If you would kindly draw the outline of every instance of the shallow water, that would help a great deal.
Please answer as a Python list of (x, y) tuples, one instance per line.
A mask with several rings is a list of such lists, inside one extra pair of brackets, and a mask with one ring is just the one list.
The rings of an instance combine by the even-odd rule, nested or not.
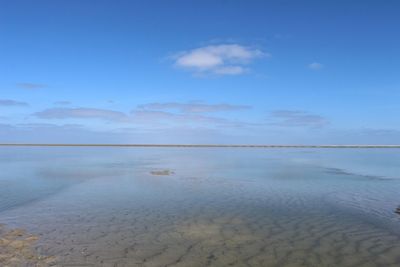
[(0, 223), (11, 229), (22, 228), (39, 238), (33, 249), (41, 255), (56, 256), (60, 266), (400, 266), (400, 216), (393, 211), (400, 205), (400, 149), (290, 149), (186, 148), (10, 148), (0, 148)]

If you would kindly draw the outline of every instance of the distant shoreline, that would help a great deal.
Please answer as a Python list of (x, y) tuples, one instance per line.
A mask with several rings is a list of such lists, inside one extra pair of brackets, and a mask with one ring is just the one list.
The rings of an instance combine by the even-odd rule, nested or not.
[(228, 144), (227, 145), (221, 144), (76, 144), (48, 143), (0, 143), (0, 147), (10, 147), (14, 146), (23, 147), (147, 147), (170, 148), (400, 148), (400, 145), (264, 145)]

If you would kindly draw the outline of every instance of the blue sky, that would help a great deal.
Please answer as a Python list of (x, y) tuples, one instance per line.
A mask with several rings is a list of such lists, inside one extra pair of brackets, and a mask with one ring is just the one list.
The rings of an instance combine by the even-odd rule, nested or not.
[(0, 1), (0, 142), (71, 142), (152, 143), (280, 143), (328, 144), (370, 143), (379, 144), (400, 143), (400, 116), (400, 52), (399, 17), (400, 5), (398, 1), (139, 1), (42, 1)]

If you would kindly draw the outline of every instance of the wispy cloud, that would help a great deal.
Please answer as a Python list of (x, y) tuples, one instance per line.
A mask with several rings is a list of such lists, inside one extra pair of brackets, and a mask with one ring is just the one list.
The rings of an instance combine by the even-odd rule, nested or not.
[(324, 66), (323, 64), (316, 62), (312, 62), (314, 63), (310, 63), (308, 66), (308, 68), (310, 68), (312, 70), (321, 70)]
[(229, 120), (222, 118), (195, 114), (175, 113), (157, 110), (144, 110), (142, 109), (134, 110), (129, 114), (113, 110), (90, 108), (51, 108), (40, 112), (34, 113), (35, 116), (42, 119), (98, 119), (111, 122), (120, 123), (142, 124), (150, 126), (155, 126), (161, 124), (179, 125), (182, 124), (198, 124), (211, 125), (230, 124)]
[(164, 103), (151, 103), (138, 106), (140, 109), (161, 110), (177, 110), (183, 113), (207, 113), (225, 111), (233, 111), (250, 109), (252, 107), (245, 105), (237, 105), (221, 103), (222, 104), (208, 104), (196, 102), (183, 103), (173, 102), (168, 102)]
[(242, 105), (237, 105), (224, 103), (216, 104), (210, 104), (199, 102), (165, 102), (163, 103), (151, 103), (139, 105), (137, 109), (132, 111), (134, 121), (147, 122), (152, 123), (156, 122), (167, 123), (171, 123), (177, 125), (199, 125), (218, 126), (237, 127), (245, 125), (247, 123), (214, 116), (205, 115), (203, 114), (227, 111), (239, 111), (248, 109), (252, 106)]
[(104, 109), (90, 108), (52, 108), (33, 114), (36, 116), (43, 119), (67, 119), (71, 118), (84, 119), (99, 119), (107, 121), (112, 121), (121, 122), (125, 121), (129, 118), (125, 113), (117, 111)]
[(0, 99), (0, 106), (28, 106), (28, 103), (24, 102), (18, 101), (7, 99)]
[(219, 45), (213, 45), (202, 47), (187, 51), (180, 52), (174, 57), (175, 65), (181, 68), (186, 69), (198, 74), (201, 73), (209, 73), (223, 75), (236, 75), (245, 73), (248, 69), (246, 68), (254, 59), (270, 55), (261, 51), (261, 50), (235, 44), (221, 44)]
[[(25, 133), (28, 131), (35, 131), (39, 132), (56, 129), (61, 131), (70, 130), (77, 130), (84, 129), (84, 125), (74, 124), (67, 124), (59, 125), (48, 123), (24, 123), (10, 124), (6, 124), (2, 123), (4, 124), (0, 124), (0, 130), (5, 131), (9, 131), (18, 130), (23, 133)], [(2, 132), (3, 134), (6, 132)]]
[(283, 110), (278, 110), (271, 112), (270, 116), (274, 121), (270, 125), (282, 126), (287, 127), (313, 127), (317, 128), (325, 126), (329, 123), (328, 119), (319, 115), (309, 113), (305, 111)]
[(83, 125), (63, 124), (60, 125), (48, 123), (14, 124), (4, 124), (0, 123), (0, 140), (5, 143), (100, 143), (198, 143), (234, 143), (231, 136), (227, 132), (222, 133), (217, 129), (211, 129), (207, 127), (177, 126), (146, 129), (136, 127), (126, 128), (117, 128), (112, 130), (89, 128)]
[(138, 142), (143, 135), (135, 135), (135, 138), (132, 138), (133, 133), (125, 134), (120, 134), (113, 131), (87, 128), (86, 126), (77, 124), (66, 124), (38, 123), (10, 124), (0, 124), (0, 141), (7, 143), (30, 143), (28, 142), (37, 143), (114, 143), (123, 142), (128, 143), (133, 141)]
[(132, 113), (132, 119), (134, 122), (155, 124), (153, 123), (161, 123), (184, 124), (193, 124), (212, 125), (216, 125), (225, 124), (223, 125), (231, 124), (231, 121), (223, 118), (215, 117), (211, 116), (207, 116), (196, 114), (175, 113), (162, 111), (152, 110), (133, 110)]
[(215, 127), (223, 126), (232, 127), (240, 127), (247, 123), (220, 117), (204, 115), (204, 113), (208, 113), (222, 111), (226, 111), (241, 110), (250, 108), (251, 107), (242, 105), (222, 104), (187, 103), (170, 102), (168, 103), (153, 103), (141, 105), (129, 113), (114, 110), (82, 107), (78, 108), (51, 108), (32, 114), (41, 119), (56, 119), (60, 120), (69, 119), (97, 119), (109, 122), (142, 125), (152, 128), (164, 125), (174, 126), (183, 125), (193, 125)]
[(32, 83), (27, 82), (23, 82), (21, 83), (17, 83), (17, 86), (24, 89), (38, 89), (47, 87), (47, 85), (46, 84)]

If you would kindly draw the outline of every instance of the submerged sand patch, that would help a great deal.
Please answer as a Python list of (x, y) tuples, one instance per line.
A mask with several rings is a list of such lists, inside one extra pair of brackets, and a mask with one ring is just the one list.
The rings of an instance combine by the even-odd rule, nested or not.
[(37, 236), (29, 234), (23, 229), (12, 229), (10, 230), (6, 229), (5, 225), (0, 224), (0, 266), (38, 266), (36, 267), (55, 266), (56, 264), (56, 258), (52, 256), (45, 256), (41, 255), (35, 250), (34, 245), (38, 238)]
[(168, 169), (163, 169), (165, 170), (156, 170), (150, 171), (150, 174), (154, 175), (163, 176), (173, 175), (174, 173), (174, 172)]

